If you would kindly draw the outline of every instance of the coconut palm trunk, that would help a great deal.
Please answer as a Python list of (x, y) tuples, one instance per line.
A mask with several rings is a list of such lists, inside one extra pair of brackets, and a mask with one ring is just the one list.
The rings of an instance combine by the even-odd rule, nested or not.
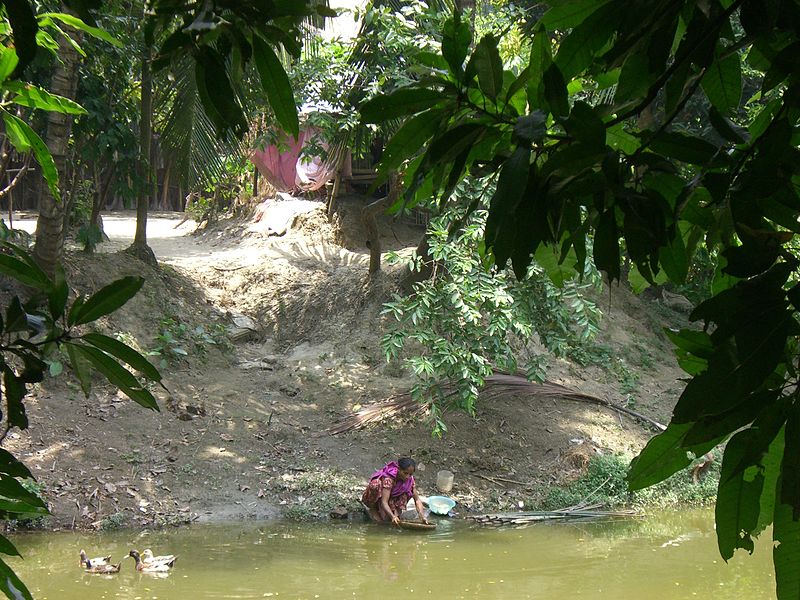
[(134, 240), (128, 251), (147, 263), (157, 267), (157, 260), (154, 253), (147, 243), (146, 233), (149, 201), (153, 187), (150, 183), (152, 162), (152, 89), (151, 48), (145, 43), (142, 52), (141, 75), (140, 157), (140, 167), (139, 174), (142, 180), (139, 189), (137, 200), (137, 215), (135, 235)]
[[(34, 256), (39, 264), (47, 273), (52, 274), (56, 265), (62, 257), (64, 236), (64, 203), (53, 196), (41, 177), (37, 189), (39, 212), (35, 237)], [(58, 53), (59, 61), (52, 76), (50, 91), (55, 94), (75, 100), (78, 80), (79, 55), (66, 36), (60, 36), (58, 44)], [(48, 112), (46, 142), (57, 169), (60, 183), (65, 180), (66, 162), (72, 123), (72, 115), (56, 112)], [(69, 29), (69, 34), (78, 42), (80, 37), (77, 31)]]

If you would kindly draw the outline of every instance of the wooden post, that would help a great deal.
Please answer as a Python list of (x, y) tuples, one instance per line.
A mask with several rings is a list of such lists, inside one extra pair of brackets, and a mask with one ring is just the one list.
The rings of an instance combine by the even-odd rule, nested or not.
[(341, 179), (340, 174), (337, 170), (333, 183), (328, 201), (327, 212), (327, 216), (329, 220), (332, 218), (336, 211), (337, 200)]
[(370, 250), (370, 255), (369, 274), (372, 275), (380, 271), (381, 265), (381, 251), (382, 251), (377, 223), (377, 215), (385, 210), (395, 202), (400, 192), (399, 178), (397, 173), (393, 172), (389, 177), (388, 186), (388, 192), (386, 196), (366, 206), (362, 210), (362, 221), (364, 225), (367, 239), (366, 244)]

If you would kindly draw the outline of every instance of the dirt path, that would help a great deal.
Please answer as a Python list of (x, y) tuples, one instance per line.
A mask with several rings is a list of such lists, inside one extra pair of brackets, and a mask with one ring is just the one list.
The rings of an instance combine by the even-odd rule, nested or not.
[[(51, 526), (107, 528), (119, 523), (149, 525), (205, 519), (262, 518), (284, 513), (297, 518), (324, 518), (335, 505), (356, 511), (360, 488), (373, 468), (399, 455), (413, 455), (419, 462), (418, 482), (423, 492), (431, 491), (439, 468), (457, 473), (453, 494), (462, 509), (504, 509), (533, 501), (547, 483), (570, 466), (564, 461), (575, 452), (635, 452), (648, 437), (648, 430), (607, 410), (587, 405), (509, 397), (480, 406), (474, 418), (458, 413), (447, 414), (449, 430), (444, 439), (433, 438), (426, 422), (401, 420), (333, 437), (325, 432), (336, 420), (367, 404), (408, 388), (413, 381), (396, 365), (386, 365), (378, 343), (385, 325), (379, 309), (387, 297), (386, 278), (371, 281), (367, 276), (368, 250), (359, 247), (358, 206), (343, 204), (342, 223), (333, 228), (319, 210), (302, 219), (297, 229), (281, 237), (268, 237), (250, 224), (229, 224), (195, 236), (191, 221), (175, 229), (181, 215), (155, 214), (148, 219), (148, 241), (165, 269), (151, 272), (117, 252), (131, 243), (136, 224), (133, 212), (103, 216), (110, 241), (94, 259), (75, 252), (68, 259), (75, 280), (92, 289), (128, 272), (142, 272), (148, 281), (139, 296), (106, 323), (108, 331), (135, 341), (143, 351), (157, 351), (166, 318), (183, 328), (185, 358), (175, 357), (162, 369), (169, 392), (158, 391), (162, 412), (151, 413), (99, 386), (87, 401), (65, 378), (46, 382), (28, 403), (32, 429), (11, 438), (11, 443), (37, 475), (53, 511)], [(674, 403), (678, 371), (671, 357), (658, 354), (638, 382), (641, 391), (638, 409), (664, 419)], [(618, 347), (656, 343), (634, 297), (614, 295), (606, 308), (609, 342)], [(621, 383), (611, 374), (554, 361), (550, 378), (576, 389), (619, 401)], [(226, 313), (244, 313), (258, 325), (252, 338), (228, 350), (194, 336), (199, 326), (205, 334), (231, 322)], [(388, 221), (381, 225), (386, 249), (414, 248), (422, 230)], [(22, 218), (14, 223), (32, 230), (33, 223)], [(517, 483), (497, 483), (496, 477)]]

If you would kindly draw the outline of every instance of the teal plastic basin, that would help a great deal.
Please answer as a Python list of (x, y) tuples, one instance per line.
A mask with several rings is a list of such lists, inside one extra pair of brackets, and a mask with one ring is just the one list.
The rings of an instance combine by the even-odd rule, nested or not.
[(441, 515), (446, 515), (456, 506), (456, 501), (446, 496), (428, 496), (428, 505), (431, 512)]

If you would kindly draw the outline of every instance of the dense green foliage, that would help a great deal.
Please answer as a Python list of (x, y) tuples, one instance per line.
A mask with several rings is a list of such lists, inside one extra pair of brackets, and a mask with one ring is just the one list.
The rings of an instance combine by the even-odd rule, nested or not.
[[(485, 379), (497, 369), (513, 373), (523, 367), (531, 378), (543, 382), (548, 355), (568, 356), (590, 342), (598, 331), (601, 310), (581, 292), (587, 287), (600, 285), (599, 275), (588, 260), (583, 282), (562, 279), (569, 270), (551, 270), (558, 278), (552, 282), (541, 265), (557, 266), (557, 256), (545, 250), (522, 279), (507, 270), (487, 270), (481, 253), (487, 214), (485, 207), (466, 214), (465, 208), (470, 202), (460, 202), (431, 221), (427, 231), (429, 253), (434, 272), (430, 277), (414, 285), (414, 293), (404, 297), (398, 296), (385, 305), (384, 312), (393, 316), (398, 323), (382, 338), (383, 350), (389, 360), (398, 358), (408, 342), (413, 341), (406, 363), (419, 380), (411, 394), (427, 402), (436, 418), (436, 433), (447, 429), (440, 413), (453, 405), (472, 413)], [(480, 203), (488, 183), (477, 179), (460, 186), (454, 197)], [(406, 263), (412, 271), (419, 271), (425, 259), (414, 253), (405, 259), (390, 254), (389, 261)], [(448, 385), (448, 399), (444, 397), (442, 384)], [(538, 342), (543, 351), (535, 351), (533, 342)], [(456, 391), (451, 396), (449, 385)], [(449, 235), (457, 226), (456, 235)]]
[[(69, 289), (62, 270), (57, 268), (55, 279), (49, 278), (25, 250), (4, 241), (0, 246), (0, 272), (35, 291), (30, 299), (23, 301), (17, 295), (12, 298), (0, 320), (0, 370), (3, 382), (3, 430), (0, 434), (1, 442), (12, 428), (26, 429), (28, 425), (24, 401), (31, 385), (42, 381), (47, 373), (53, 376), (60, 375), (65, 362), (70, 365), (87, 397), (92, 386), (92, 374), (95, 370), (129, 397), (145, 407), (158, 410), (157, 403), (146, 382), (160, 383), (161, 375), (143, 356), (121, 341), (90, 330), (90, 326), (98, 319), (119, 309), (142, 287), (143, 279), (139, 277), (127, 277), (111, 283), (88, 298), (79, 295), (69, 304)], [(0, 519), (17, 520), (48, 514), (46, 505), (25, 480), (33, 479), (31, 472), (8, 451), (0, 449)], [(0, 589), (10, 598), (31, 600), (31, 594), (8, 566), (0, 559)], [(6, 539), (0, 536), (0, 549), (4, 554), (18, 555), (17, 549)]]
[[(800, 82), (796, 58), (800, 4), (795, 1), (713, 0), (709, 2), (682, 1), (555, 0), (531, 29), (526, 67), (519, 72), (505, 68), (495, 35), (487, 34), (473, 44), (469, 25), (457, 15), (444, 28), (441, 54), (418, 83), (363, 105), (361, 114), (367, 123), (410, 116), (389, 144), (381, 170), (385, 174), (406, 164), (407, 192), (402, 200), (406, 207), (433, 195), (445, 206), (465, 172), (497, 178), (485, 230), (485, 257), (499, 268), (509, 262), (522, 278), (536, 253), (549, 246), (581, 271), (589, 253), (585, 235), (593, 236), (593, 262), (613, 280), (621, 278), (623, 257), (632, 261), (632, 283), (684, 282), (698, 244), (720, 259), (712, 284), (713, 296), (696, 307), (691, 318), (703, 322), (704, 330), (672, 332), (682, 366), (692, 376), (678, 403), (667, 431), (654, 438), (632, 464), (628, 479), (633, 490), (651, 485), (687, 466), (692, 459), (728, 439), (717, 501), (717, 531), (721, 555), (728, 560), (737, 547), (753, 551), (752, 538), (772, 522), (778, 598), (800, 597), (800, 474), (800, 403), (797, 398), (798, 256), (792, 240), (798, 226)], [(676, 124), (691, 101), (715, 133), (706, 137)], [(743, 69), (761, 78), (760, 88), (742, 109)]]

